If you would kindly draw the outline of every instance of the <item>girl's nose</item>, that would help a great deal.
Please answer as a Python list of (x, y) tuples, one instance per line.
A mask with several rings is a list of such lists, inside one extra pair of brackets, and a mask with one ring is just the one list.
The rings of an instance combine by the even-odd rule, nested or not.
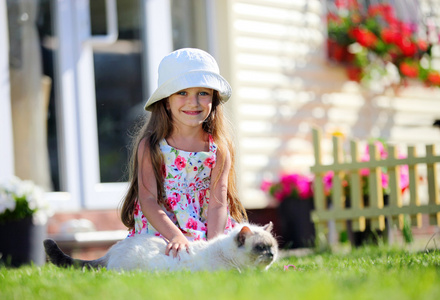
[(190, 94), (188, 98), (188, 102), (192, 105), (197, 105), (199, 100), (198, 98), (198, 94)]

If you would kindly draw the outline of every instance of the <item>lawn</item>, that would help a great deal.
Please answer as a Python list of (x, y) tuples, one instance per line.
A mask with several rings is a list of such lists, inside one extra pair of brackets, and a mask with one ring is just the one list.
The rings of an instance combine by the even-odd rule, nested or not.
[[(440, 250), (433, 250), (413, 253), (405, 250), (380, 247), (366, 247), (345, 253), (333, 254), (329, 253), (313, 254), (299, 257), (293, 256), (281, 259), (268, 271), (248, 270), (240, 274), (235, 271), (225, 271), (210, 273), (202, 272), (152, 273), (140, 272), (120, 273), (104, 270), (94, 271), (70, 269), (60, 269), (48, 264), (42, 267), (28, 266), (16, 269), (0, 268), (0, 299), (141, 299), (310, 299), (433, 299), (440, 299)], [(284, 265), (295, 264), (296, 269), (291, 267), (285, 272)]]

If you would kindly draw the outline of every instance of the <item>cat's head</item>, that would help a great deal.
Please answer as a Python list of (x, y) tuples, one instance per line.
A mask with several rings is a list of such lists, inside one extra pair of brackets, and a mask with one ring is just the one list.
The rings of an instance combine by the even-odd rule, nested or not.
[(235, 242), (239, 250), (245, 254), (248, 261), (247, 263), (253, 266), (261, 266), (268, 269), (273, 262), (277, 259), (278, 253), (278, 243), (271, 233), (273, 226), (272, 222), (264, 226), (259, 226), (247, 224), (243, 225), (235, 237)]

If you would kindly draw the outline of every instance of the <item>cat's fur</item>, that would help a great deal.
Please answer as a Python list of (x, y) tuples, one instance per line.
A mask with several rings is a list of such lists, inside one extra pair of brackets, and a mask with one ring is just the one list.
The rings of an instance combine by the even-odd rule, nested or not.
[(112, 246), (105, 256), (95, 260), (89, 261), (74, 259), (63, 253), (54, 241), (50, 239), (44, 241), (45, 249), (50, 261), (57, 266), (70, 266), (98, 268), (105, 267), (109, 269), (124, 270), (166, 271), (183, 270), (196, 271), (207, 270), (212, 271), (220, 269), (236, 269), (240, 271), (245, 268), (259, 266), (268, 269), (278, 256), (278, 244), (271, 232), (273, 225), (270, 223), (263, 227), (249, 224), (238, 224), (228, 235), (221, 235), (209, 241), (195, 241), (190, 243), (189, 254), (184, 250), (179, 251), (178, 257), (174, 258), (171, 253), (168, 257), (165, 253), (166, 242), (162, 238), (143, 234), (125, 239)]

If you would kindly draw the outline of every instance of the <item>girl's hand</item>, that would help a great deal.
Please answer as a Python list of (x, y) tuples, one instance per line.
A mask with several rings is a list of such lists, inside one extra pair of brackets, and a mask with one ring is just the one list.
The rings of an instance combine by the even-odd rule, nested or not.
[(166, 255), (168, 256), (170, 253), (171, 250), (174, 258), (177, 257), (179, 251), (185, 248), (185, 249), (189, 254), (189, 241), (183, 236), (175, 236), (175, 237), (171, 239), (168, 243), (166, 247), (165, 254)]

